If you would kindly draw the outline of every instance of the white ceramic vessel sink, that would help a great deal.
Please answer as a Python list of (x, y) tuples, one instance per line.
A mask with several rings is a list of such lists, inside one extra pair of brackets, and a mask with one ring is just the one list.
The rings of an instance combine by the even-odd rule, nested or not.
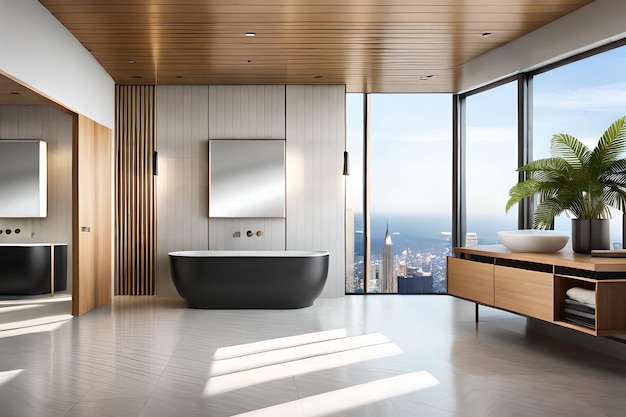
[(569, 233), (550, 230), (517, 230), (513, 231), (501, 231), (497, 233), (500, 243), (513, 252), (549, 253), (556, 252), (562, 249), (567, 243), (569, 239)]

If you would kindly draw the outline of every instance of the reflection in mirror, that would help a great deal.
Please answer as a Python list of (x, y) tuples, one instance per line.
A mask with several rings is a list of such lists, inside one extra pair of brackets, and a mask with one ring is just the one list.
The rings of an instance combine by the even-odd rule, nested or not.
[(39, 140), (0, 140), (0, 218), (41, 218), (47, 215), (47, 143)]
[(269, 217), (280, 218), (285, 217), (285, 142), (281, 140), (212, 140), (209, 144), (209, 216), (224, 218)]

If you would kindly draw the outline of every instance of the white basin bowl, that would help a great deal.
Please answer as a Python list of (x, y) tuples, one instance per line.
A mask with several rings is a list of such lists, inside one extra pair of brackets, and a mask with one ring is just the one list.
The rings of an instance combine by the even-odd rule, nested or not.
[(567, 243), (569, 239), (569, 233), (561, 232), (550, 230), (536, 230), (531, 230), (501, 231), (497, 233), (500, 243), (513, 252), (549, 253), (556, 252), (562, 249)]

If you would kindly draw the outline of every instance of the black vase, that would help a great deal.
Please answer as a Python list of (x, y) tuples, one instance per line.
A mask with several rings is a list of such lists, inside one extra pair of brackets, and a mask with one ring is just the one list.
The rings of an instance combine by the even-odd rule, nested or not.
[(574, 252), (589, 254), (593, 250), (599, 249), (603, 250), (610, 249), (609, 219), (572, 219), (572, 248)]

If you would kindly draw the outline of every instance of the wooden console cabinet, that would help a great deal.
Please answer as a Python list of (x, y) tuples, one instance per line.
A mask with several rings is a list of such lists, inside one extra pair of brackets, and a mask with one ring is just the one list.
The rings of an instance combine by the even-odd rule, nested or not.
[[(542, 320), (597, 336), (605, 336), (626, 334), (626, 258), (601, 258), (569, 252), (561, 252), (550, 254), (516, 253), (510, 252), (500, 245), (486, 246), (481, 245), (467, 248), (454, 248), (452, 257), (448, 257), (448, 294), (482, 304)], [(573, 287), (580, 287), (595, 291), (596, 299), (595, 325), (591, 328), (566, 321), (565, 316), (566, 291)]]

